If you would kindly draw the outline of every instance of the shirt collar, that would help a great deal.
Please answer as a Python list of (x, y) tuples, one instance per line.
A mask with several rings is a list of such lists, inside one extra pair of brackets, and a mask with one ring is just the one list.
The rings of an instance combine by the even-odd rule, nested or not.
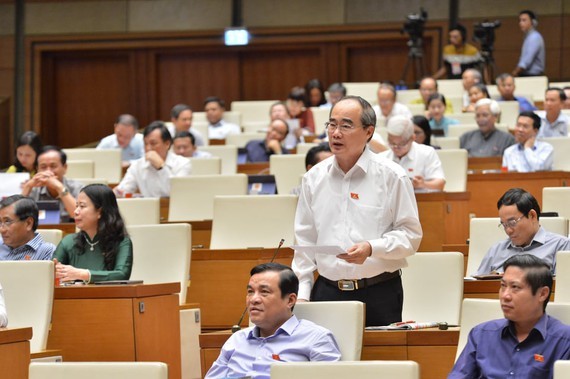
[(332, 168), (337, 171), (343, 176), (352, 175), (356, 170), (360, 170), (366, 173), (368, 169), (369, 163), (372, 158), (372, 152), (366, 146), (362, 153), (357, 161), (351, 169), (345, 174), (340, 167), (335, 156), (331, 167)]
[(536, 233), (529, 244), (525, 246), (517, 246), (513, 245), (511, 240), (509, 238), (509, 248), (525, 248), (531, 246), (534, 242), (538, 243), (542, 245), (544, 245), (546, 241), (546, 232), (543, 227), (539, 227), (538, 231)]
[(13, 252), (14, 250), (18, 250), (18, 251), (23, 248), (27, 247), (33, 250), (34, 252), (38, 250), (39, 248), (44, 242), (40, 234), (36, 232), (35, 231), (34, 236), (34, 237), (23, 245), (13, 248), (9, 247), (10, 251)]
[[(547, 327), (548, 317), (546, 313), (543, 314), (534, 326), (529, 335), (529, 336), (535, 331), (540, 334), (543, 340), (546, 338), (547, 332)], [(501, 332), (501, 336), (504, 338), (509, 334), (516, 339), (516, 332), (514, 322), (509, 320), (505, 319), (505, 324)]]
[(277, 329), (273, 335), (266, 337), (260, 337), (260, 331), (257, 325), (251, 328), (247, 335), (247, 339), (267, 339), (284, 333), (290, 336), (294, 331), (300, 323), (294, 314), (290, 318)]

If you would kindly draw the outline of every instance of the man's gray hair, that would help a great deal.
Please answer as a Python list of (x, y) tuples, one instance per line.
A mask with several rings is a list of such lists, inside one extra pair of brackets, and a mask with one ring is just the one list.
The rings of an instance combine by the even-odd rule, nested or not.
[(471, 68), (466, 70), (465, 69), (464, 73), (472, 73), (477, 83), (480, 83), (484, 80), (480, 71), (476, 69)]
[(494, 116), (498, 116), (501, 114), (501, 110), (499, 105), (497, 101), (493, 100), (493, 99), (484, 98), (479, 100), (478, 100), (475, 105), (475, 110), (482, 106), (486, 106), (488, 105), (491, 112)]
[(411, 119), (405, 116), (399, 115), (390, 118), (387, 124), (387, 130), (388, 134), (398, 137), (402, 137), (406, 141), (410, 139), (414, 133), (414, 125)]

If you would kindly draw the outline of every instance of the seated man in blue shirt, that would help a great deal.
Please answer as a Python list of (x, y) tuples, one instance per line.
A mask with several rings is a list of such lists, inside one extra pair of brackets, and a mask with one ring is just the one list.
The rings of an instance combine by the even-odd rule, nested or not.
[(475, 275), (482, 275), (494, 272), (504, 272), (504, 262), (514, 255), (528, 252), (542, 259), (551, 267), (554, 275), (556, 267), (556, 252), (570, 250), (570, 241), (567, 237), (546, 231), (539, 223), (540, 207), (534, 196), (520, 187), (508, 190), (499, 200), (497, 206), (501, 224), (509, 238), (497, 243), (491, 247), (483, 259)]
[(30, 198), (20, 195), (13, 195), (0, 200), (0, 231), (2, 238), (0, 238), (0, 260), (51, 260), (55, 247), (53, 244), (45, 242), (37, 231), (39, 211), (36, 202)]
[(553, 279), (549, 265), (539, 258), (530, 254), (514, 255), (505, 262), (505, 272), (501, 280), (499, 295), (501, 307), (505, 318), (486, 322), (476, 326), (470, 331), (468, 341), (447, 379), (460, 378), (553, 378), (553, 365), (556, 360), (570, 360), (570, 326), (566, 325), (546, 314), (545, 310), (551, 294)]
[(249, 377), (254, 378), (270, 378), (270, 367), (275, 362), (326, 361), (339, 361), (340, 352), (336, 342), (330, 331), (307, 320), (298, 320), (292, 312), (296, 302), (299, 282), (291, 268), (278, 263), (259, 264), (251, 270), (251, 275), (247, 288), (246, 304), (250, 320), (255, 326), (239, 331), (231, 336), (223, 346), (220, 355), (205, 376), (212, 379)]
[(288, 125), (286, 121), (282, 119), (276, 119), (271, 122), (264, 140), (253, 140), (247, 143), (245, 147), (247, 154), (247, 162), (268, 162), (270, 155), (277, 154), (287, 154), (287, 151), (282, 144), (286, 137), (289, 131)]

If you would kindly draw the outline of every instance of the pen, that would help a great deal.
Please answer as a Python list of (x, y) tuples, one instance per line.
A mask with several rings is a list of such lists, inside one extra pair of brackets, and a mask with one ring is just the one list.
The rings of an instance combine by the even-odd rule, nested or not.
[(412, 320), (408, 321), (405, 321), (393, 323), (390, 325), (394, 326), (398, 326), (414, 323), (416, 322)]

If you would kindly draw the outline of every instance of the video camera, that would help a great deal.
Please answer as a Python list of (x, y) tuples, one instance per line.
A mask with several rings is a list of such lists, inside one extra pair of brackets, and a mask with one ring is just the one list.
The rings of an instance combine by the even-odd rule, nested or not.
[(423, 8), (420, 8), (420, 13), (412, 13), (407, 15), (406, 20), (401, 30), (401, 34), (407, 33), (413, 43), (416, 43), (421, 40), (423, 36), (424, 27), (426, 20), (427, 22), (428, 14)]
[(489, 52), (493, 51), (493, 49), (495, 38), (495, 29), (501, 27), (501, 23), (498, 19), (492, 22), (485, 20), (482, 22), (474, 24), (474, 35), (473, 39), (481, 44), (481, 50), (484, 52)]

